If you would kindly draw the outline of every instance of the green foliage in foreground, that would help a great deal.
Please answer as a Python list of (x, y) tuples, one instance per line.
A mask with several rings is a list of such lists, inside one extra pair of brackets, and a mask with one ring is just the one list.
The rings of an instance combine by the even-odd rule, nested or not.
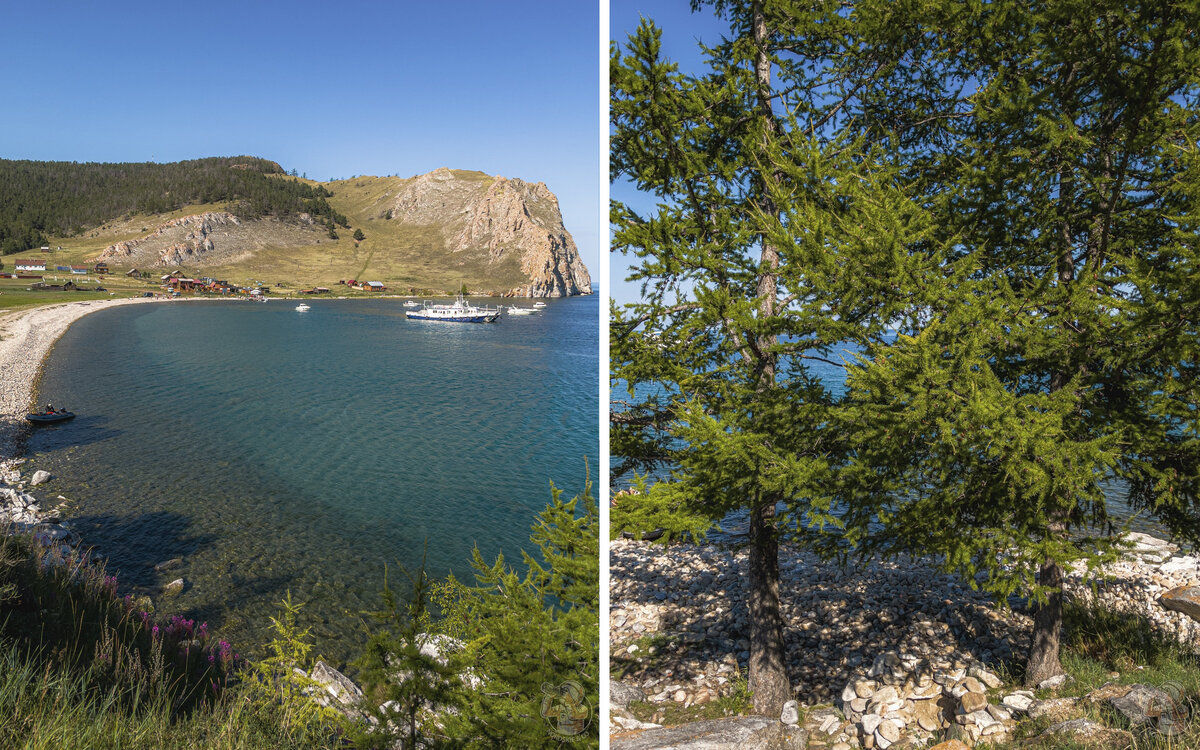
[(291, 720), (303, 706), (290, 706), (252, 680), (241, 681), (241, 665), (228, 642), (210, 640), (206, 626), (178, 617), (159, 622), (129, 597), (116, 596), (116, 580), (82, 556), (65, 554), (58, 546), (42, 547), (26, 536), (1, 536), (0, 541), (0, 748), (308, 748), (337, 747), (336, 724), (324, 720), (308, 721)]
[(284, 735), (302, 737), (330, 737), (344, 733), (346, 726), (346, 716), (332, 708), (320, 705), (309, 697), (323, 689), (319, 683), (307, 676), (313, 666), (311, 628), (301, 629), (298, 622), (301, 605), (293, 602), (289, 591), (281, 604), (280, 618), (270, 617), (274, 635), (267, 648), (271, 655), (257, 662), (250, 663), (239, 675), (243, 680), (241, 691), (251, 705), (274, 706), (273, 721)]
[(122, 748), (128, 750), (218, 749), (333, 748), (340, 745), (330, 734), (307, 734), (285, 730), (278, 721), (277, 706), (252, 700), (236, 688), (185, 716), (175, 716), (169, 699), (138, 694), (131, 696), (116, 687), (98, 691), (89, 675), (61, 669), (47, 669), (19, 649), (13, 641), (0, 642), (0, 747), (45, 750)]
[[(427, 592), (423, 571), (412, 578), (416, 590), (404, 611), (391, 598), (380, 630), (362, 659), (369, 712), (382, 722), (355, 743), (363, 747), (390, 746), (390, 740), (420, 734), (425, 741), (459, 747), (556, 747), (563, 744), (596, 747), (599, 741), (599, 526), (598, 510), (589, 482), (581, 494), (564, 503), (560, 490), (552, 489), (552, 500), (533, 527), (531, 540), (540, 553), (537, 557), (523, 552), (524, 574), (507, 564), (501, 554), (491, 565), (475, 550), (475, 586), (451, 578)], [(444, 665), (419, 653), (421, 644), (436, 640), (446, 654), (446, 642), (430, 632), (460, 640), (462, 650), (448, 654)], [(450, 708), (416, 726), (417, 707), (423, 701)], [(426, 595), (442, 610), (439, 617), (427, 612)], [(412, 673), (424, 676), (420, 681), (406, 680)]]
[[(433, 585), (422, 571), (413, 578), (414, 592), (405, 604), (385, 584), (383, 624), (361, 658), (367, 688), (363, 711), (376, 722), (355, 724), (310, 700), (316, 683), (299, 672), (311, 670), (313, 645), (309, 630), (300, 626), (300, 606), (285, 598), (265, 660), (251, 664), (237, 658), (228, 642), (210, 642), (206, 626), (178, 617), (161, 623), (130, 597), (116, 596), (116, 580), (81, 556), (22, 537), (0, 537), (0, 748), (330, 748), (343, 746), (348, 736), (361, 748), (391, 747), (400, 739), (407, 747), (598, 746), (599, 666), (599, 518), (589, 482), (582, 494), (565, 503), (557, 489), (530, 534), (539, 555), (524, 554), (524, 574), (505, 564), (502, 555), (489, 565), (475, 552), (476, 585), (453, 579)], [(421, 652), (433, 642), (446, 657)], [(429, 611), (431, 600), (442, 610), (439, 616)]]

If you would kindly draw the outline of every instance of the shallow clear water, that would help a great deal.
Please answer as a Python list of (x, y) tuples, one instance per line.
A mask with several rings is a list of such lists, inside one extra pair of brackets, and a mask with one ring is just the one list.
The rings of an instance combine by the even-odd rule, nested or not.
[[(550, 301), (544, 312), (487, 325), (406, 320), (399, 301), (313, 301), (307, 313), (282, 300), (264, 304), (204, 302), (123, 307), (87, 316), (74, 324), (50, 353), (38, 395), (77, 412), (75, 421), (34, 431), (27, 446), (37, 465), (57, 475), (50, 489), (73, 500), (72, 519), (86, 542), (106, 554), (125, 587), (157, 588), (178, 576), (189, 584), (180, 598), (161, 603), (160, 610), (205, 619), (239, 644), (262, 643), (284, 592), (305, 603), (304, 613), (326, 656), (341, 662), (352, 655), (380, 591), (386, 563), (392, 582), (403, 581), (396, 563), (414, 570), (425, 554), (429, 574), (467, 576), (473, 546), (489, 560), (502, 551), (512, 563), (528, 545), (529, 526), (550, 497), (550, 480), (571, 497), (583, 487), (586, 460), (598, 455), (598, 296)], [(153, 565), (178, 556), (183, 565), (159, 574)]]

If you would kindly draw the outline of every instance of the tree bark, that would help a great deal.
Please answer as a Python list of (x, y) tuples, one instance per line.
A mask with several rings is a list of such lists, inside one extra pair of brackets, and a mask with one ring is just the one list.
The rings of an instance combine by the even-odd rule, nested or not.
[(1052, 589), (1045, 603), (1037, 606), (1034, 612), (1030, 650), (1026, 668), (1025, 683), (1026, 687), (1034, 687), (1041, 682), (1064, 672), (1059, 659), (1059, 653), (1063, 616), (1062, 604), (1063, 596), (1063, 580), (1061, 568), (1052, 560), (1046, 560), (1039, 572), (1039, 584)]
[(749, 688), (752, 692), (752, 707), (755, 714), (778, 716), (791, 694), (784, 655), (783, 624), (779, 594), (778, 540), (775, 525), (776, 506), (773, 499), (765, 499), (752, 509), (750, 521), (749, 580), (749, 609), (750, 637)]
[[(778, 717), (791, 693), (784, 655), (783, 626), (779, 593), (778, 531), (775, 524), (777, 498), (768, 494), (759, 496), (750, 513), (749, 590), (750, 641), (749, 688), (752, 692), (752, 709), (757, 714)], [(770, 95), (771, 62), (766, 49), (769, 34), (761, 1), (752, 5), (754, 39), (756, 45), (755, 66), (758, 105), (763, 126), (764, 152), (770, 149), (770, 137), (778, 128), (771, 108)], [(778, 250), (763, 235), (761, 239), (760, 274), (756, 290), (760, 320), (764, 321), (776, 315), (780, 258)], [(777, 354), (773, 351), (777, 338), (773, 335), (756, 336), (757, 350), (760, 354), (758, 391), (762, 392), (776, 387)], [(766, 216), (778, 216), (778, 208), (768, 194), (768, 180), (779, 180), (775, 173), (764, 173), (760, 175), (762, 193), (759, 197), (759, 207)]]

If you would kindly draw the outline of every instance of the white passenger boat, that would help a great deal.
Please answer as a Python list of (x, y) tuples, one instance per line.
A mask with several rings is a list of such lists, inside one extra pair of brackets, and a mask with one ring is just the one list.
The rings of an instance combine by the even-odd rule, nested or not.
[(502, 309), (498, 307), (494, 308), (483, 307), (467, 304), (460, 293), (453, 304), (432, 304), (426, 301), (420, 310), (414, 310), (406, 311), (405, 315), (409, 318), (423, 320), (433, 320), (455, 322), (493, 322), (499, 318), (502, 313)]
[(311, 307), (305, 303), (301, 303), (295, 307), (295, 310), (300, 311), (307, 311), (311, 309)]
[(510, 306), (507, 309), (508, 314), (515, 315), (530, 315), (536, 313), (536, 309), (528, 307)]

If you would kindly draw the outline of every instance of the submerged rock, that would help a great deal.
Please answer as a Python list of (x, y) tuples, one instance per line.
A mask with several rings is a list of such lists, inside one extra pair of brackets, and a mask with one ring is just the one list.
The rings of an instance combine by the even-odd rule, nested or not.
[(165, 585), (162, 591), (162, 595), (165, 597), (172, 597), (180, 594), (184, 590), (185, 584), (184, 579), (178, 578)]
[(43, 470), (37, 470), (32, 476), (30, 482), (30, 486), (36, 486), (46, 482), (52, 478), (50, 472)]

